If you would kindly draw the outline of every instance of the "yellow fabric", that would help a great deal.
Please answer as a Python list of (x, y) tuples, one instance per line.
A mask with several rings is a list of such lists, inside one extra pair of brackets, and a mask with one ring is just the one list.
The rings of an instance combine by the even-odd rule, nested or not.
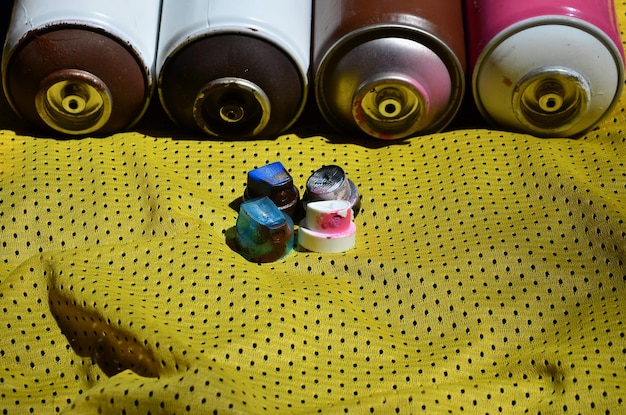
[[(482, 128), (465, 129), (457, 125), (441, 133), (390, 144), (334, 135), (313, 116), (299, 124), (294, 133), (267, 140), (228, 142), (181, 136), (147, 122), (141, 131), (71, 141), (32, 136), (3, 105), (2, 116), (11, 127), (0, 132), (0, 309), (0, 406), (2, 414), (327, 413), (626, 414), (626, 176), (625, 101), (598, 128), (581, 139), (545, 139)], [(260, 265), (249, 263), (225, 244), (225, 231), (235, 224), (237, 213), (231, 205), (243, 192), (248, 170), (281, 160), (302, 190), (307, 177), (323, 164), (341, 164), (362, 195), (356, 248), (342, 254), (320, 254), (295, 251), (281, 261)], [(619, 4), (618, 15), (626, 24), (626, 6)]]

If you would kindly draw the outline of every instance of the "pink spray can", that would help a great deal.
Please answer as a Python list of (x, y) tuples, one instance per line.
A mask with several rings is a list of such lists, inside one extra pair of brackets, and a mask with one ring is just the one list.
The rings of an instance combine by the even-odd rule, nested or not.
[(613, 108), (620, 97), (624, 78), (624, 55), (612, 0), (465, 0), (466, 28), (474, 99), (482, 115), (493, 124), (542, 137), (572, 137), (581, 135), (596, 126)]

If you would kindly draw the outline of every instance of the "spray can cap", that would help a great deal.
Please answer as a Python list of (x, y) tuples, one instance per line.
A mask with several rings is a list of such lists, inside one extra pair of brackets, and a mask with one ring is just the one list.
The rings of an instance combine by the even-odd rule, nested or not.
[(289, 174), (281, 162), (275, 162), (249, 171), (247, 177), (247, 186), (244, 192), (244, 199), (247, 200), (259, 197), (265, 196), (269, 197), (280, 210), (286, 213), (290, 216), (293, 216), (299, 201), (299, 190), (294, 185), (292, 176)]
[(346, 200), (349, 202), (355, 217), (360, 209), (360, 199), (356, 186), (347, 176), (345, 172), (340, 166), (334, 165), (324, 166), (313, 173), (307, 180), (306, 189), (303, 199), (304, 206), (310, 202), (326, 200)]
[(354, 247), (356, 240), (356, 226), (352, 220), (352, 208), (350, 202), (343, 200), (324, 200), (309, 203), (306, 208), (306, 216), (300, 223), (300, 227), (298, 231), (298, 243), (301, 247), (310, 251), (324, 253), (337, 253), (346, 251)]
[(250, 261), (260, 263), (275, 261), (285, 256), (292, 250), (294, 243), (294, 225), (291, 218), (279, 210), (267, 196), (246, 201), (241, 204), (239, 214), (235, 225), (237, 245), (240, 254)]

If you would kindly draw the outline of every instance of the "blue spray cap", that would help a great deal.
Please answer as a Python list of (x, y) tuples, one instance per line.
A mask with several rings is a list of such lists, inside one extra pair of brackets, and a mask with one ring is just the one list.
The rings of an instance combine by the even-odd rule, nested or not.
[(237, 244), (240, 252), (244, 257), (253, 262), (269, 262), (277, 260), (286, 255), (293, 249), (294, 241), (294, 225), (293, 220), (279, 209), (267, 196), (244, 201), (241, 205), (236, 224)]
[(265, 196), (269, 197), (280, 210), (292, 216), (296, 208), (299, 201), (299, 190), (294, 186), (293, 179), (281, 162), (275, 162), (255, 169), (248, 172), (247, 185), (244, 195), (244, 200)]

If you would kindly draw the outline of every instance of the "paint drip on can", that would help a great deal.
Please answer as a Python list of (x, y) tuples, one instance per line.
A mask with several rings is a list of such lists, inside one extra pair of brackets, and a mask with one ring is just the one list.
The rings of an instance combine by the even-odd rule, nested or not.
[(624, 55), (613, 2), (609, 0), (528, 0), (521, 2), (494, 0), (465, 0), (468, 46), (474, 99), (482, 115), (494, 125), (542, 137), (573, 137), (581, 135), (593, 128), (612, 110), (620, 96), (624, 77)]
[(157, 64), (159, 96), (165, 111), (174, 122), (190, 130), (200, 130), (210, 136), (233, 139), (269, 136), (282, 132), (294, 123), (304, 108), (308, 89), (308, 73), (310, 58), (310, 35), (312, 7), (311, 0), (268, 0), (261, 2), (253, 0), (230, 1), (226, 0), (188, 0), (182, 8), (178, 0), (164, 0)]
[(379, 1), (371, 0), (316, 0), (314, 5), (313, 52), (313, 81), (317, 104), (324, 118), (337, 129), (359, 131), (378, 139), (396, 139), (439, 131), (453, 119), (462, 102), (465, 84), (465, 51), (462, 6), (461, 2), (451, 0), (439, 1), (417, 0), (409, 2), (402, 0)]
[(161, 7), (161, 0), (148, 0), (140, 2), (129, 2), (122, 0), (97, 1), (93, 0), (16, 0), (4, 47), (2, 66), (3, 87), (11, 107), (27, 121), (35, 126), (71, 136), (92, 134), (103, 135), (129, 127), (139, 120), (147, 108), (154, 88), (153, 78)]

